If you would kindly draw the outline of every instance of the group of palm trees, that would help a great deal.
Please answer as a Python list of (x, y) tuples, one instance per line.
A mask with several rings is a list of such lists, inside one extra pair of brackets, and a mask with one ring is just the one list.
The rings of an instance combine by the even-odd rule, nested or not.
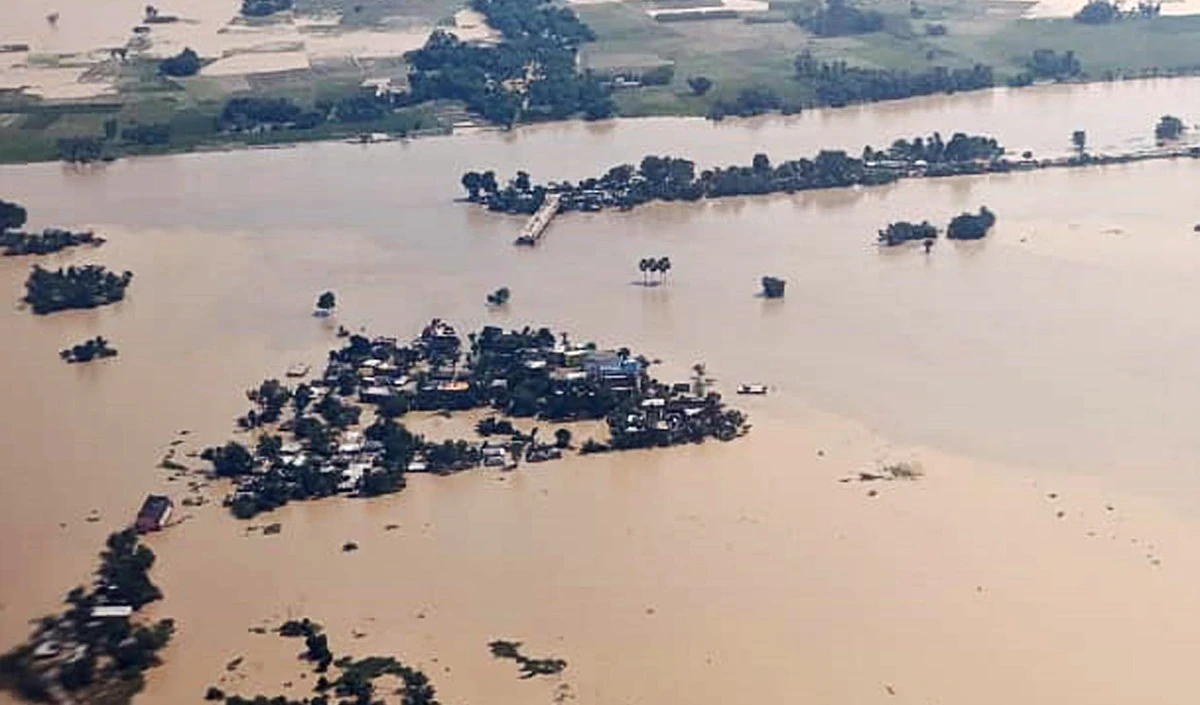
[(658, 274), (660, 278), (660, 282), (665, 280), (665, 276), (672, 266), (670, 258), (665, 256), (657, 258), (644, 258), (639, 261), (639, 269), (643, 275), (643, 285), (647, 286), (651, 284), (648, 279), (649, 274)]

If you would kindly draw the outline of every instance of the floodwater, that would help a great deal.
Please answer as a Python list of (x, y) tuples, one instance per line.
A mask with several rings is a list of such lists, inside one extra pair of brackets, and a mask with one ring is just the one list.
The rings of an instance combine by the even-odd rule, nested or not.
[[(308, 316), (316, 292), (336, 289), (341, 323), (405, 336), (436, 315), (469, 330), (484, 323), (545, 325), (666, 360), (658, 375), (671, 380), (702, 360), (726, 391), (742, 381), (771, 384), (771, 397), (739, 400), (756, 425), (749, 438), (730, 444), (577, 459), (515, 471), (417, 479), (400, 495), (369, 502), (335, 500), (291, 506), (266, 518), (283, 524), (280, 536), (249, 535), (217, 506), (181, 510), (184, 523), (152, 539), (167, 600), (154, 609), (179, 620), (180, 634), (141, 702), (185, 703), (219, 680), (227, 691), (304, 694), (293, 644), (246, 630), (298, 615), (328, 624), (336, 652), (393, 653), (426, 669), (448, 702), (717, 703), (730, 697), (831, 703), (1190, 702), (1200, 679), (1189, 666), (1200, 640), (1192, 590), (1200, 563), (1194, 407), (1200, 325), (1190, 311), (1200, 292), (1194, 187), (1200, 165), (1190, 161), (901, 183), (886, 187), (675, 205), (559, 218), (536, 251), (511, 246), (522, 222), (453, 202), (464, 169), (528, 170), (538, 179), (578, 178), (651, 152), (691, 156), (703, 165), (745, 163), (758, 150), (780, 159), (940, 130), (994, 134), (1010, 148), (1063, 153), (1072, 129), (1085, 129), (1096, 151), (1144, 146), (1159, 115), (1200, 116), (1200, 80), (1181, 79), (973, 94), (719, 125), (687, 119), (578, 123), (362, 147), (342, 144), (131, 160), (83, 171), (52, 164), (0, 168), (0, 195), (27, 205), (35, 225), (92, 226), (111, 240), (105, 247), (47, 259), (135, 271), (127, 301), (101, 310), (36, 318), (14, 306), (2, 315), (0, 469), (0, 645), (11, 644), (71, 586), (85, 579), (104, 535), (127, 522), (147, 491), (184, 492), (154, 467), (181, 429), (187, 451), (224, 440), (245, 404), (242, 390), (302, 359), (317, 364), (332, 341), (332, 323)], [(872, 234), (893, 219), (938, 221), (983, 204), (1000, 216), (987, 242), (939, 244), (929, 258), (914, 250), (878, 252)], [(519, 681), (511, 663), (491, 660), (485, 644), (496, 637), (523, 640), (530, 655), (564, 657), (571, 665), (558, 679)], [(858, 471), (893, 459), (919, 462), (926, 475), (914, 483), (838, 483)], [(62, 364), (56, 350), (99, 333), (112, 341), (121, 357), (87, 367)], [(636, 287), (638, 258), (668, 254), (675, 265), (664, 287)], [(0, 284), (16, 302), (29, 261), (0, 261)], [(753, 296), (764, 273), (788, 279), (787, 300), (766, 302)], [(514, 291), (506, 312), (485, 311), (484, 294), (502, 285)], [(231, 675), (223, 664), (241, 654), (246, 665)]]

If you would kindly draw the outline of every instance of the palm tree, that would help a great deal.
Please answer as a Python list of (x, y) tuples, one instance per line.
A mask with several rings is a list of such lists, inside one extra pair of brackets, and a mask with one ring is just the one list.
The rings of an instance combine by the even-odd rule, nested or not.
[(665, 281), (665, 277), (667, 273), (671, 268), (672, 264), (669, 257), (664, 257), (658, 258), (657, 265), (657, 269), (661, 274), (662, 279)]
[(644, 258), (639, 261), (639, 269), (643, 275), (643, 284), (644, 286), (648, 284), (647, 279), (647, 273), (653, 260)]
[(707, 375), (706, 365), (702, 362), (693, 365), (692, 369), (693, 373), (692, 377), (693, 389), (695, 395), (699, 397), (704, 397), (708, 386), (715, 380)]

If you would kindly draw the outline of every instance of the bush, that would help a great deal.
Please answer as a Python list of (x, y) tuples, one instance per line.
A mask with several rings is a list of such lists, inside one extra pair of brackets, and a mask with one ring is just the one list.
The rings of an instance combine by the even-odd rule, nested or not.
[(195, 75), (202, 67), (202, 63), (197, 53), (190, 48), (184, 48), (178, 55), (162, 60), (159, 64), (158, 69), (161, 74), (174, 77), (183, 77)]
[(996, 217), (987, 207), (981, 207), (978, 214), (965, 213), (955, 217), (947, 228), (947, 237), (951, 239), (980, 239), (986, 236), (995, 223)]

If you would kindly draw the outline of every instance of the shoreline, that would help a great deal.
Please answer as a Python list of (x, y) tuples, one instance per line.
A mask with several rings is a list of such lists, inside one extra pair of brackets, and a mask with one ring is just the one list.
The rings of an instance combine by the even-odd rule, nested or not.
[[(569, 126), (592, 125), (603, 128), (612, 128), (621, 123), (666, 120), (684, 120), (708, 123), (714, 128), (748, 129), (769, 121), (791, 121), (814, 115), (822, 117), (835, 113), (874, 108), (878, 109), (920, 107), (921, 103), (960, 96), (1003, 95), (1015, 92), (1025, 93), (1075, 87), (1086, 87), (1170, 80), (1200, 79), (1200, 68), (1196, 71), (1169, 75), (1149, 75), (1124, 78), (1097, 78), (1092, 80), (1043, 82), (1023, 87), (997, 86), (971, 91), (950, 92), (890, 100), (855, 103), (840, 107), (824, 106), (808, 108), (791, 116), (775, 112), (747, 117), (730, 116), (717, 120), (693, 114), (652, 114), (621, 116), (595, 121), (574, 117), (568, 119), (522, 123), (510, 128), (485, 123), (457, 129), (451, 126), (417, 130), (405, 135), (382, 132), (388, 138), (362, 142), (355, 138), (373, 132), (370, 125), (357, 129), (334, 130), (334, 134), (286, 135), (289, 139), (224, 138), (183, 145), (170, 145), (161, 149), (134, 150), (120, 155), (111, 161), (194, 154), (233, 153), (243, 151), (289, 149), (311, 144), (345, 143), (366, 146), (391, 142), (409, 142), (439, 137), (466, 137), (481, 133), (512, 135), (531, 130)], [(55, 153), (36, 159), (8, 158), (5, 150), (0, 149), (0, 167), (59, 162), (84, 169), (100, 166), (108, 162), (100, 161), (81, 164), (68, 164)]]

